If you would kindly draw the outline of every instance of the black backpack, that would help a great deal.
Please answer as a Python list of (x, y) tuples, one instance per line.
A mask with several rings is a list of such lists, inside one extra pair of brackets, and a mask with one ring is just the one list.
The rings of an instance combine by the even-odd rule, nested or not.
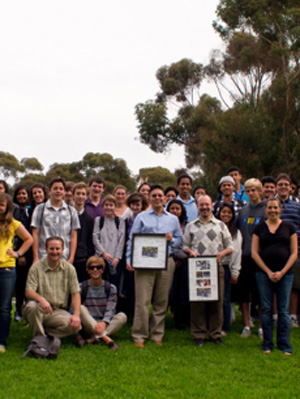
[[(100, 231), (101, 231), (104, 225), (105, 217), (103, 216), (101, 216), (99, 222), (99, 227)], [(117, 230), (119, 229), (120, 222), (120, 218), (117, 216), (115, 216), (114, 219)]]
[(26, 350), (21, 358), (23, 360), (25, 359), (26, 355), (30, 353), (32, 357), (40, 358), (44, 358), (53, 359), (57, 358), (58, 354), (61, 344), (61, 340), (57, 337), (38, 335), (31, 340), (27, 350)]
[[(81, 283), (81, 303), (82, 305), (85, 301), (87, 295), (88, 289), (88, 280), (86, 280)], [(104, 281), (105, 287), (105, 293), (107, 298), (109, 297), (111, 288), (111, 285), (108, 280), (107, 282), (106, 280)]]

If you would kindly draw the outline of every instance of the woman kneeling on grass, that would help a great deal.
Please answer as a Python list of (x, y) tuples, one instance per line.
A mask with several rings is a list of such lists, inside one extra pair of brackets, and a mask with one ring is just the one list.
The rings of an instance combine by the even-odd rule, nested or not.
[[(13, 205), (11, 197), (7, 194), (0, 194), (0, 353), (4, 353), (6, 349), (6, 342), (8, 338), (11, 319), (11, 303), (16, 277), (15, 265), (17, 259), (25, 254), (32, 244), (33, 240), (32, 237), (21, 223), (15, 220), (12, 215), (13, 211)], [(13, 250), (14, 239), (17, 235), (23, 242), (17, 252)]]
[(272, 317), (273, 303), (273, 297), (275, 292), (277, 299), (278, 312), (277, 335), (277, 347), (287, 355), (291, 355), (292, 349), (290, 342), (289, 302), (293, 279), (291, 268), (297, 258), (297, 249), (298, 247), (297, 234), (294, 226), (280, 219), (281, 203), (278, 198), (272, 197), (265, 201), (266, 221), (256, 226), (253, 233), (252, 244), (252, 256), (258, 267), (256, 278), (260, 298), (263, 335), (264, 337), (262, 345), (265, 354), (269, 354), (273, 348), (273, 321)]

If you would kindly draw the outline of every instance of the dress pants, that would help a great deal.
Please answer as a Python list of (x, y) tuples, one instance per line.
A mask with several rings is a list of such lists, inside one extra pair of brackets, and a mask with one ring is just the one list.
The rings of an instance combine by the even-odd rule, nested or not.
[(224, 270), (223, 266), (219, 264), (218, 266), (219, 270), (218, 274), (219, 280), (219, 300), (210, 302), (191, 302), (191, 330), (192, 334), (195, 339), (205, 339), (208, 333), (212, 340), (216, 340), (217, 338), (221, 338), (221, 334), (223, 321), (223, 308), (224, 286)]
[[(127, 316), (122, 312), (120, 312), (115, 315), (110, 322), (110, 323), (105, 330), (103, 334), (99, 335), (95, 335), (96, 338), (100, 338), (106, 335), (111, 335), (118, 331), (126, 324), (127, 320)], [(81, 305), (80, 315), (83, 331), (89, 335), (94, 335), (94, 331), (96, 326), (99, 321), (95, 320), (90, 314), (87, 308), (83, 305)]]
[(152, 303), (152, 307), (150, 319), (150, 339), (158, 341), (162, 341), (164, 335), (165, 325), (165, 318), (167, 313), (169, 293), (172, 283), (175, 266), (174, 259), (169, 256), (167, 270), (135, 270), (135, 310), (132, 331), (132, 335), (134, 342), (142, 342), (149, 337), (149, 308)]
[(55, 336), (61, 338), (74, 334), (79, 331), (79, 329), (74, 331), (70, 326), (69, 322), (71, 315), (67, 310), (61, 309), (53, 310), (53, 314), (44, 314), (41, 310), (38, 302), (34, 301), (29, 301), (26, 305), (23, 312), (23, 316), (28, 322), (34, 336), (39, 335), (45, 335)]

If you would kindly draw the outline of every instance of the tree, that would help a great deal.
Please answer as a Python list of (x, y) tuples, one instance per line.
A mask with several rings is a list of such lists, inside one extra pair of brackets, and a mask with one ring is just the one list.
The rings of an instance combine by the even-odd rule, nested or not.
[(70, 180), (76, 182), (83, 181), (87, 183), (92, 176), (96, 175), (100, 175), (106, 180), (106, 192), (112, 192), (115, 185), (120, 184), (125, 185), (129, 191), (134, 191), (136, 188), (134, 179), (124, 160), (119, 158), (114, 159), (110, 154), (104, 153), (103, 154), (97, 153), (87, 153), (81, 161), (63, 164), (55, 163), (51, 165), (46, 175), (48, 181), (57, 176), (61, 176), (66, 180)]
[(41, 171), (44, 169), (43, 165), (39, 162), (37, 158), (33, 157), (31, 158), (23, 158), (20, 163), (24, 168), (27, 174), (33, 171)]
[(206, 77), (214, 82), (216, 86), (221, 99), (227, 108), (231, 108), (223, 94), (224, 89), (229, 95), (232, 102), (243, 101), (247, 101), (255, 109), (258, 105), (262, 91), (267, 88), (270, 83), (272, 77), (280, 69), (280, 61), (278, 57), (270, 54), (270, 44), (260, 39), (249, 33), (241, 32), (235, 32), (228, 41), (225, 53), (218, 50), (213, 50), (210, 62), (205, 68)]
[(18, 175), (18, 173), (24, 172), (25, 169), (23, 165), (20, 164), (17, 158), (13, 155), (7, 152), (0, 151), (0, 172), (2, 176), (2, 179), (7, 179), (10, 177), (17, 179)]
[[(226, 44), (225, 52), (215, 51), (209, 64), (204, 67), (188, 59), (189, 64), (199, 66), (189, 70), (196, 75), (194, 79), (174, 81), (174, 73), (171, 77), (169, 72), (183, 61), (160, 68), (156, 75), (161, 90), (155, 99), (136, 106), (136, 113), (141, 141), (155, 151), (164, 152), (168, 150), (170, 144), (174, 143), (185, 146), (186, 161), (189, 168), (198, 166), (207, 186), (213, 187), (229, 165), (235, 164), (241, 167), (245, 176), (249, 177), (275, 173), (281, 170), (292, 172), (300, 179), (300, 170), (298, 163), (300, 152), (299, 134), (300, 80), (299, 64), (300, 34), (300, 14), (299, 1), (287, 1), (276, 2), (268, 0), (246, 1), (242, 0), (221, 0), (217, 10), (218, 21), (213, 22), (215, 28)], [(199, 90), (200, 84), (203, 79), (213, 80), (217, 85), (221, 99), (225, 103), (224, 88), (229, 91), (232, 99), (225, 112), (219, 101), (204, 94), (196, 102), (193, 93)], [(176, 117), (170, 118), (170, 109), (175, 101), (178, 107)], [(225, 87), (229, 77), (232, 83), (230, 88)]]
[(175, 175), (170, 172), (167, 168), (159, 167), (154, 167), (150, 168), (144, 168), (140, 169), (139, 174), (139, 176), (145, 180), (146, 179), (151, 184), (160, 184), (164, 189), (168, 186), (176, 186), (176, 181), (177, 179)]
[(293, 87), (300, 74), (299, 54), (300, 46), (300, 9), (299, 0), (286, 0), (282, 1), (262, 0), (255, 1), (233, 0), (221, 0), (217, 10), (217, 15), (220, 21), (214, 21), (214, 26), (217, 32), (219, 32), (222, 38), (227, 42), (238, 32), (243, 32), (248, 31), (260, 41), (265, 43), (268, 48), (265, 58), (272, 57), (277, 57), (277, 69), (275, 79), (282, 79), (284, 83), (284, 114), (282, 120), (282, 128), (283, 146), (285, 153), (286, 161), (288, 165), (294, 162), (292, 154), (293, 150), (291, 144), (293, 135), (299, 135), (299, 125), (295, 131), (295, 112), (300, 99), (293, 96)]

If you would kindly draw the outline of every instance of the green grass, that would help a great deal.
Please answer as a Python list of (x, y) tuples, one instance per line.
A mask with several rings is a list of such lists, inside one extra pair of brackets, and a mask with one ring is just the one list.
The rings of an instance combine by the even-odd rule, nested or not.
[(300, 329), (293, 329), (291, 333), (291, 342), (294, 348), (293, 357), (288, 357), (276, 349), (268, 356), (264, 355), (260, 347), (261, 340), (254, 334), (245, 340), (239, 336), (242, 327), (240, 318), (233, 326), (230, 334), (223, 339), (224, 344), (219, 348), (211, 342), (205, 342), (203, 349), (195, 347), (189, 330), (183, 331), (174, 330), (172, 318), (168, 315), (164, 343), (161, 348), (148, 341), (144, 348), (135, 348), (131, 340), (129, 324), (115, 338), (121, 349), (117, 352), (109, 351), (104, 345), (95, 345), (79, 349), (75, 347), (71, 337), (63, 340), (59, 355), (56, 360), (36, 359), (28, 357), (23, 361), (19, 359), (27, 347), (31, 337), (29, 329), (25, 327), (25, 323), (12, 323), (7, 352), (0, 356), (1, 373), (0, 378), (0, 399), (27, 399), (110, 398), (230, 398), (300, 398)]

